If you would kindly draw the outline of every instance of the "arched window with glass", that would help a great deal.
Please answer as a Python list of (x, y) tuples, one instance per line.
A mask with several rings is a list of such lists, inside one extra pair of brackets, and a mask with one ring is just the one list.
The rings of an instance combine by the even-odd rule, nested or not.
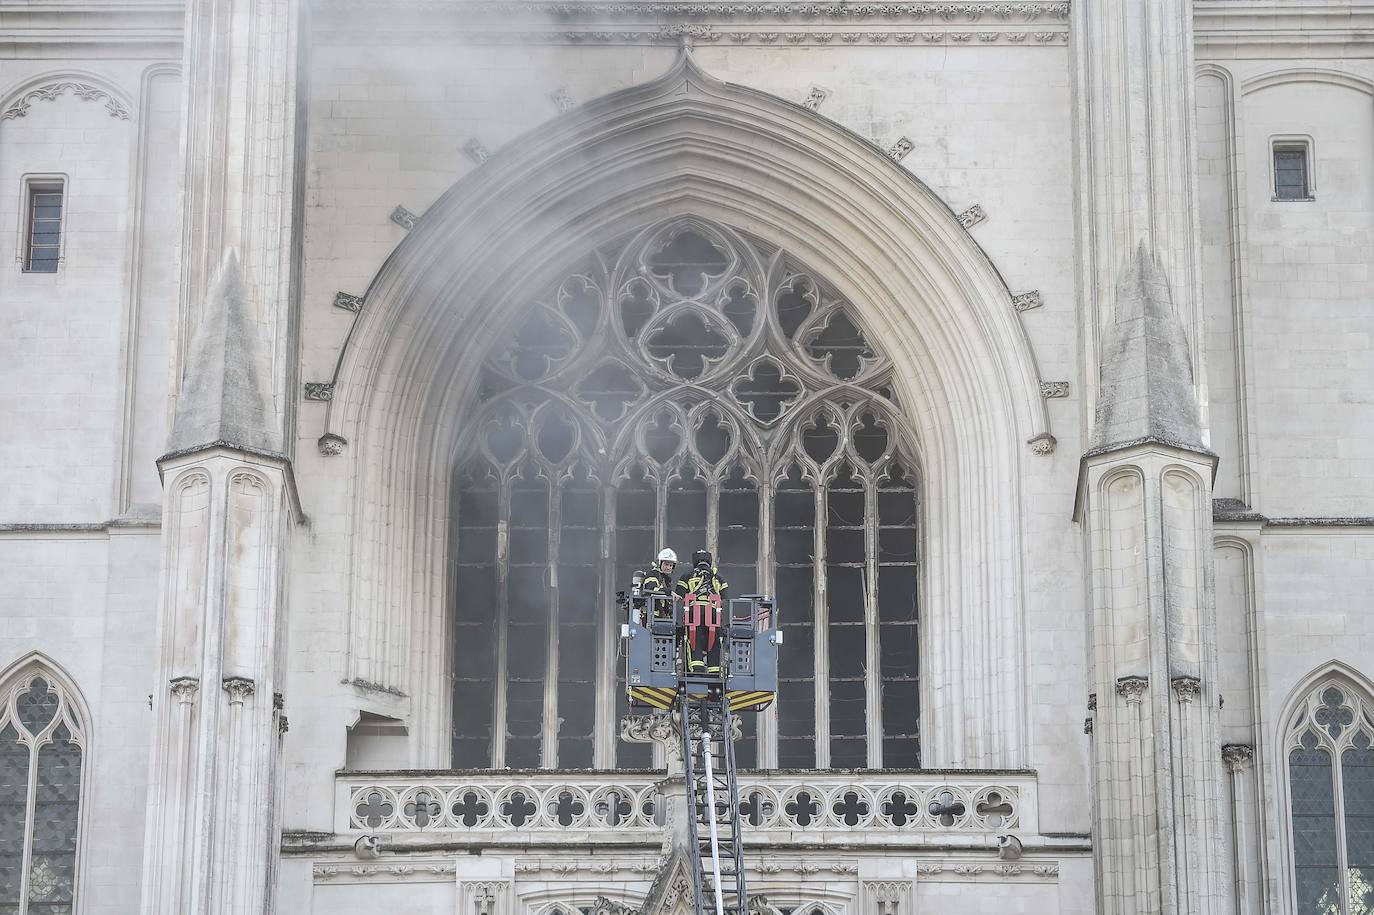
[(1311, 691), (1291, 720), (1285, 739), (1289, 792), (1294, 898), (1296, 915), (1366, 915), (1374, 910), (1374, 746), (1374, 709), (1368, 696), (1343, 679), (1329, 679)]
[(652, 764), (649, 746), (617, 741), (626, 703), (616, 657), (615, 594), (666, 545), (685, 558), (696, 548), (710, 549), (733, 594), (775, 594), (784, 628), (778, 703), (765, 721), (743, 715), (740, 764), (791, 767), (912, 767), (919, 764), (917, 639), (919, 490), (914, 438), (893, 390), (891, 363), (833, 287), (784, 251), (719, 224), (689, 217), (648, 228), (592, 253), (531, 304), (483, 364), (480, 391), (455, 469), (452, 521), (454, 766), (462, 767), (642, 767)]
[(0, 684), (0, 913), (7, 915), (70, 915), (75, 909), (81, 789), (85, 748), (84, 727), (72, 694), (49, 669), (32, 664)]

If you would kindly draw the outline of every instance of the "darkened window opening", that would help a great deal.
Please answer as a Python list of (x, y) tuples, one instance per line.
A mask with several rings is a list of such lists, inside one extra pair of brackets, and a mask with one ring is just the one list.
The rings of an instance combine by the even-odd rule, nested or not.
[(62, 182), (46, 182), (31, 182), (28, 186), (24, 264), (24, 272), (39, 273), (56, 273), (60, 262), (63, 212), (64, 208), (64, 187)]
[(917, 629), (919, 491), (910, 429), (892, 397), (892, 367), (836, 293), (785, 253), (699, 220), (683, 220), (597, 251), (516, 318), (510, 338), (486, 360), (468, 439), (456, 466), (453, 523), (453, 765), (457, 767), (644, 767), (652, 764), (652, 746), (619, 740), (625, 704), (622, 666), (617, 662), (614, 594), (666, 544), (683, 556), (704, 545), (735, 595), (761, 591), (777, 596), (785, 629), (776, 712), (742, 716), (737, 758), (746, 769), (772, 760), (782, 767), (914, 767), (919, 765)]
[(1274, 150), (1274, 183), (1276, 200), (1312, 200), (1309, 175), (1308, 148), (1303, 146), (1276, 146)]

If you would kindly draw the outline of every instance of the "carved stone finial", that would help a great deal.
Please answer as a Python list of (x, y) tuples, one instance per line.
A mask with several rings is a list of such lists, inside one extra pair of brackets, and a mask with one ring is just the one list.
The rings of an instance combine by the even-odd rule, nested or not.
[(1119, 678), (1116, 682), (1116, 690), (1118, 694), (1126, 699), (1128, 703), (1140, 703), (1148, 687), (1148, 678), (1141, 676), (1126, 676)]
[(1066, 381), (1055, 381), (1053, 382), (1042, 382), (1040, 385), (1041, 396), (1048, 399), (1068, 397), (1070, 390), (1070, 384)]
[(490, 152), (480, 139), (476, 138), (472, 138), (465, 144), (464, 149), (465, 153), (478, 165), (484, 164), (491, 156)]
[(984, 210), (980, 204), (975, 204), (957, 215), (957, 218), (962, 227), (966, 230), (970, 229), (984, 221), (988, 218)]
[(1030, 439), (1026, 442), (1030, 446), (1032, 453), (1041, 456), (1045, 456), (1053, 453), (1057, 445), (1057, 440), (1051, 433), (1042, 433)]
[(320, 454), (324, 456), (336, 456), (343, 453), (348, 443), (345, 438), (333, 433), (326, 433), (319, 438), (317, 443)]
[(560, 113), (565, 113), (573, 109), (576, 105), (568, 86), (562, 85), (549, 94), (549, 98), (554, 104)]
[(335, 307), (355, 313), (361, 312), (364, 302), (363, 297), (354, 295), (341, 291), (337, 292), (333, 303)]
[(814, 111), (818, 111), (821, 105), (829, 95), (829, 91), (817, 85), (812, 85), (809, 89), (807, 97), (803, 102), (803, 106), (808, 109)]
[(1222, 747), (1222, 759), (1228, 771), (1234, 772), (1243, 769), (1253, 760), (1255, 754), (1253, 746), (1241, 744), (1229, 744)]
[(887, 151), (887, 156), (895, 161), (900, 162), (914, 149), (914, 141), (904, 136), (902, 136), (891, 145)]
[(1201, 684), (1199, 678), (1191, 676), (1178, 676), (1171, 679), (1171, 686), (1181, 702), (1190, 702), (1198, 697), (1201, 692)]
[(228, 695), (231, 705), (242, 705), (246, 699), (252, 696), (255, 691), (255, 682), (251, 678), (239, 676), (224, 677), (222, 682), (223, 688)]
[(199, 689), (199, 679), (191, 676), (182, 676), (170, 680), (169, 684), (171, 692), (180, 704), (189, 705), (194, 701)]
[(408, 231), (415, 228), (419, 217), (415, 214), (403, 206), (397, 205), (390, 215), (390, 220)]

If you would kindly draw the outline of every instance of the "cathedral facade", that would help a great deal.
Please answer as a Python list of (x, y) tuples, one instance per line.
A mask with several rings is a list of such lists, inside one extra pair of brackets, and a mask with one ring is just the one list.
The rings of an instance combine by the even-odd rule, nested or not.
[(709, 551), (732, 592), (772, 595), (782, 638), (777, 703), (738, 718), (739, 801), (751, 911), (764, 915), (1135, 913), (1358, 915), (1374, 911), (1374, 12), (1368, 0), (747, 0), (7, 0), (0, 15), (0, 240), (15, 254), (0, 283), (0, 914), (609, 915), (691, 913), (681, 743), (672, 718), (628, 704), (617, 593), (664, 548)]

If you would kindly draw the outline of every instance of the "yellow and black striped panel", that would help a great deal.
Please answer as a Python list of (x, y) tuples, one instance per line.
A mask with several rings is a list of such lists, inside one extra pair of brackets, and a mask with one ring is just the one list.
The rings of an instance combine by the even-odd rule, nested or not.
[(774, 693), (769, 691), (745, 691), (735, 690), (728, 693), (731, 711), (737, 711), (744, 709), (760, 709), (770, 704), (774, 698)]
[(668, 689), (636, 686), (630, 688), (629, 694), (632, 701), (645, 704), (662, 709), (667, 709), (671, 707), (677, 695), (677, 689)]

